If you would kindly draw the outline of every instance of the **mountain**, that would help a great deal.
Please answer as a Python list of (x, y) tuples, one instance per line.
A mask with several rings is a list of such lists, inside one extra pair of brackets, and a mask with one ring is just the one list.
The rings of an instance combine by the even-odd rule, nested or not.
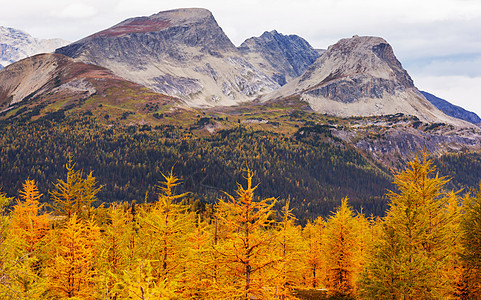
[[(141, 114), (146, 103), (159, 106), (176, 103), (176, 99), (155, 93), (140, 85), (128, 81), (115, 75), (108, 69), (75, 61), (71, 58), (58, 54), (49, 53), (32, 56), (10, 65), (0, 71), (0, 114), (6, 118), (17, 117), (23, 114), (30, 117), (40, 115), (44, 115), (61, 110), (69, 110), (75, 108), (80, 108), (90, 114), (122, 114), (126, 112)], [(109, 104), (104, 108), (102, 104)]]
[(36, 54), (53, 52), (57, 48), (68, 44), (70, 42), (60, 39), (38, 39), (20, 30), (12, 28), (0, 26), (0, 64), (5, 66), (22, 59)]
[(443, 99), (437, 97), (427, 92), (421, 91), (424, 97), (429, 101), (435, 106), (446, 114), (453, 117), (467, 121), (474, 124), (478, 124), (481, 123), (481, 119), (478, 115), (473, 112), (468, 111), (461, 107), (454, 105), (447, 101)]
[(278, 88), (278, 84), (244, 58), (218, 25), (210, 11), (198, 8), (189, 8), (161, 12), (151, 16), (128, 19), (106, 30), (94, 34), (81, 40), (56, 50), (57, 53), (63, 54), (87, 63), (95, 64), (108, 68), (116, 74), (134, 82), (144, 85), (158, 92), (182, 98), (191, 106), (203, 106), (232, 105), (254, 99), (260, 95)]
[(342, 39), (331, 47), (306, 70), (304, 74), (288, 83), (280, 89), (265, 97), (264, 99), (295, 97), (307, 102), (314, 111), (340, 116), (361, 116), (386, 115), (400, 113), (416, 116), (422, 121), (433, 122), (442, 122), (466, 126), (463, 122), (447, 116), (430, 103), (415, 87), (411, 78), (395, 56), (391, 47), (384, 39), (377, 37), (363, 37), (355, 36), (351, 38)]
[(307, 102), (314, 111), (340, 116), (366, 116), (402, 113), (408, 115), (413, 115), (426, 122), (440, 122), (463, 126), (467, 125), (460, 120), (447, 116), (424, 98), (414, 85), (409, 75), (395, 56), (392, 48), (384, 39), (376, 37), (355, 37), (341, 40), (321, 55), (321, 51), (312, 48), (306, 40), (294, 35), (286, 36), (274, 31), (266, 32), (259, 37), (249, 38), (237, 49), (216, 22), (211, 12), (200, 8), (187, 8), (161, 12), (147, 17), (132, 18), (55, 51), (86, 63), (98, 65), (110, 69), (116, 75), (145, 86), (156, 92), (180, 98), (190, 107), (231, 106), (260, 99), (265, 100), (294, 97)]
[(239, 50), (257, 67), (261, 69), (280, 85), (284, 85), (289, 81), (303, 74), (306, 69), (321, 55), (322, 51), (316, 50), (304, 39), (296, 35), (283, 35), (274, 30), (269, 32), (265, 32), (259, 37), (253, 37), (246, 40), (240, 45)]

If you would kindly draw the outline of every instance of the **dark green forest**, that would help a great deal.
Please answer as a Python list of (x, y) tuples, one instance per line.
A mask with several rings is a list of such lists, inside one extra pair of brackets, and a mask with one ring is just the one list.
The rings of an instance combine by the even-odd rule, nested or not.
[[(386, 209), (385, 192), (393, 188), (391, 170), (375, 164), (354, 148), (330, 135), (329, 125), (316, 125), (307, 123), (292, 136), (279, 132), (258, 130), (242, 124), (230, 129), (222, 130), (210, 135), (195, 135), (190, 128), (172, 125), (144, 126), (132, 126), (124, 125), (109, 127), (88, 116), (67, 117), (63, 112), (29, 122), (20, 120), (4, 122), (0, 126), (0, 184), (8, 195), (15, 195), (26, 177), (36, 180), (41, 193), (47, 195), (55, 183), (56, 179), (64, 177), (67, 152), (71, 154), (78, 167), (88, 173), (92, 170), (102, 188), (98, 198), (100, 202), (109, 203), (123, 201), (152, 202), (155, 198), (155, 186), (164, 173), (174, 168), (174, 173), (184, 181), (178, 192), (190, 192), (192, 197), (211, 204), (226, 191), (235, 190), (237, 182), (242, 182), (245, 168), (249, 168), (255, 172), (259, 185), (257, 192), (260, 197), (277, 196), (279, 208), (290, 197), (294, 212), (300, 219), (313, 218), (320, 215), (326, 216), (347, 196), (355, 209), (362, 209), (367, 214), (382, 215)], [(454, 155), (438, 158), (436, 162), (442, 175), (451, 175), (455, 178), (451, 184), (456, 187), (476, 186), (480, 173), (481, 159), (474, 155)]]

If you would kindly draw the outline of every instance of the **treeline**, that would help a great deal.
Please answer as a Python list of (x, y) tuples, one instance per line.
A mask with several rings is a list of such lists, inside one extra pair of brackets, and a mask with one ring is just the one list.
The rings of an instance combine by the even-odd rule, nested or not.
[(131, 201), (143, 201), (148, 191), (148, 201), (154, 201), (155, 184), (162, 179), (159, 174), (165, 168), (175, 167), (175, 174), (185, 182), (180, 188), (182, 192), (190, 192), (203, 202), (212, 203), (225, 191), (234, 190), (237, 182), (242, 181), (243, 171), (247, 166), (256, 171), (257, 179), (262, 182), (257, 191), (258, 195), (265, 197), (276, 195), (282, 198), (291, 198), (291, 204), (298, 218), (305, 219), (329, 214), (344, 196), (348, 196), (356, 210), (362, 206), (365, 212), (382, 215), (386, 208), (385, 191), (392, 188), (392, 176), (381, 167), (372, 164), (357, 152), (355, 148), (333, 139), (327, 127), (307, 126), (299, 129), (299, 133), (292, 137), (279, 133), (256, 131), (242, 125), (234, 129), (220, 131), (208, 136), (195, 136), (186, 128), (166, 125), (144, 128), (120, 126), (110, 128), (86, 117), (63, 117), (54, 121), (43, 119), (28, 123), (12, 122), (0, 125), (0, 184), (8, 194), (16, 194), (26, 177), (34, 178), (41, 193), (46, 194), (51, 188), (56, 179), (64, 177), (65, 153), (72, 153), (80, 169), (95, 170), (96, 179), (104, 186), (99, 195), (102, 202)]
[[(327, 218), (319, 217), (303, 226), (298, 225), (287, 198), (280, 213), (273, 208), (282, 199), (257, 197), (258, 186), (250, 169), (244, 171), (245, 179), (233, 193), (226, 193), (213, 204), (198, 210), (186, 203), (194, 201), (188, 194), (175, 192), (182, 184), (173, 173), (161, 174), (163, 178), (157, 187), (156, 201), (149, 203), (125, 202), (96, 207), (92, 206), (101, 188), (92, 173), (82, 173), (69, 158), (66, 178), (58, 180), (49, 195), (42, 196), (32, 179), (24, 181), (16, 199), (0, 195), (0, 293), (4, 299), (294, 299), (321, 293), (322, 297), (336, 299), (476, 299), (481, 297), (481, 189), (461, 197), (457, 192), (446, 189), (449, 179), (438, 176), (432, 162), (424, 155), (409, 163), (406, 169), (394, 174), (396, 189), (388, 193), (389, 207), (384, 218), (366, 216), (362, 211), (355, 211), (345, 198)], [(51, 206), (42, 206), (39, 201), (43, 197), (51, 197)], [(9, 201), (14, 204), (7, 210)]]

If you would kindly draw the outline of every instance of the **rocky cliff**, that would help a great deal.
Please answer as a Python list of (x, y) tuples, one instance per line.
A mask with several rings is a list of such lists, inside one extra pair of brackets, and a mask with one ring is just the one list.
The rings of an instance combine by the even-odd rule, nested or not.
[(59, 39), (37, 39), (22, 31), (17, 29), (0, 26), (0, 68), (1, 70), (1, 65), (6, 66), (29, 56), (41, 53), (48, 53), (52, 52), (57, 48), (67, 44), (70, 42)]
[(276, 89), (279, 85), (243, 57), (218, 25), (211, 13), (204, 9), (193, 8), (167, 11), (150, 16), (130, 19), (57, 50), (57, 52), (83, 61), (108, 68), (118, 75), (148, 87), (155, 91), (182, 98), (191, 106), (231, 105), (254, 99), (260, 95)]
[(306, 40), (296, 35), (284, 35), (275, 31), (265, 32), (259, 37), (253, 37), (248, 39), (242, 43), (239, 49), (248, 59), (252, 63), (267, 74), (280, 85), (284, 85), (289, 81), (303, 74), (306, 69), (320, 56), (323, 51), (314, 49)]
[(412, 80), (395, 56), (392, 48), (384, 39), (377, 37), (363, 37), (355, 36), (351, 38), (341, 40), (332, 46), (306, 70), (304, 74), (287, 84), (277, 91), (269, 95), (264, 99), (280, 98), (294, 96), (308, 102), (312, 109), (318, 112), (341, 116), (366, 116), (402, 113), (415, 116), (425, 122), (442, 122), (466, 126), (464, 122), (450, 117), (444, 114), (428, 101), (424, 97), (415, 87)]

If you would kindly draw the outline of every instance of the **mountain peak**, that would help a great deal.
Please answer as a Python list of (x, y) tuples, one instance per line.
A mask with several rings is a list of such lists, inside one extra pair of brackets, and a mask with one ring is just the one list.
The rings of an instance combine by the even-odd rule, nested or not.
[[(271, 78), (276, 81), (279, 85), (283, 85), (288, 81), (302, 74), (320, 55), (306, 40), (296, 35), (284, 35), (274, 30), (270, 31), (266, 31), (259, 37), (252, 37), (243, 42), (239, 48), (245, 55), (249, 56), (251, 60), (257, 62), (260, 69), (265, 69), (266, 73), (271, 74)], [(268, 63), (267, 67), (265, 62)]]
[[(380, 37), (364, 36), (358, 36), (356, 35), (351, 38), (342, 39), (334, 45), (330, 46), (323, 56), (324, 60), (318, 63), (324, 65), (323, 69), (330, 70), (321, 83), (326, 83), (330, 81), (350, 76), (369, 76), (385, 80), (396, 81), (398, 86), (395, 88), (414, 88), (414, 83), (395, 56), (392, 48), (387, 41)], [(331, 66), (335, 69), (330, 69), (326, 63), (335, 62), (337, 63)], [(305, 80), (311, 74), (307, 72), (303, 75)], [(313, 65), (313, 69), (319, 67)], [(395, 92), (391, 88), (390, 92)]]
[(282, 98), (294, 95), (307, 102), (317, 112), (340, 116), (364, 116), (383, 115), (400, 113), (417, 116), (420, 120), (430, 122), (443, 122), (453, 124), (465, 124), (465, 123), (447, 116), (426, 100), (416, 88), (410, 76), (395, 56), (392, 48), (383, 38), (366, 36), (354, 36), (350, 38), (342, 39), (333, 45), (300, 76), (266, 98)]
[(173, 10), (159, 12), (150, 16), (137, 17), (128, 19), (110, 28), (91, 35), (89, 38), (118, 37), (129, 34), (153, 32), (165, 30), (170, 27), (177, 26), (185, 26), (208, 21), (213, 21), (215, 22), (212, 14), (209, 10), (201, 8), (182, 8)]
[(38, 39), (21, 30), (8, 27), (0, 26), (0, 64), (6, 66), (27, 57), (40, 53), (46, 53), (54, 51), (58, 47), (68, 44), (68, 42), (60, 39)]
[(144, 85), (158, 92), (181, 98), (193, 106), (214, 105), (231, 105), (255, 98), (260, 94), (269, 92), (279, 86), (245, 59), (219, 26), (209, 10), (198, 8), (184, 8), (160, 12), (154, 15), (129, 19), (114, 26), (59, 49), (56, 52), (85, 62), (102, 66), (111, 70), (116, 74), (134, 82)]
[(172, 21), (176, 21), (183, 24), (187, 23), (196, 22), (208, 18), (213, 18), (213, 14), (207, 9), (203, 8), (180, 8), (166, 11), (162, 11), (158, 13), (151, 16), (151, 18), (168, 19)]

